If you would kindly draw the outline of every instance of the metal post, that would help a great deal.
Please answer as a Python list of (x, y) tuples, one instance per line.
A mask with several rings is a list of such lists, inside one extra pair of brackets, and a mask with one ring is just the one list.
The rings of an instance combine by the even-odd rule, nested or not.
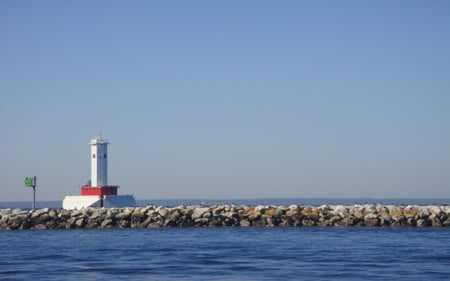
[(37, 178), (35, 175), (33, 178), (33, 186), (32, 184), (33, 190), (33, 210), (35, 210), (35, 190)]
[(35, 186), (33, 186), (33, 210), (35, 210)]

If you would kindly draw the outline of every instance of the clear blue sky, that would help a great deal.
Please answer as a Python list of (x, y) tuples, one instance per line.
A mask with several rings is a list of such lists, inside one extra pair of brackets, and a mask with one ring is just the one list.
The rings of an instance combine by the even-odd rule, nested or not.
[(450, 198), (450, 1), (77, 1), (0, 1), (0, 201), (30, 200), (32, 192), (23, 185), (24, 176), (38, 175), (37, 200), (59, 200), (68, 194), (78, 194), (80, 186), (90, 178), (90, 149), (88, 142), (100, 132), (109, 140), (109, 183), (121, 185), (120, 194), (134, 194), (137, 199), (206, 198), (222, 199), (276, 197), (299, 197)]

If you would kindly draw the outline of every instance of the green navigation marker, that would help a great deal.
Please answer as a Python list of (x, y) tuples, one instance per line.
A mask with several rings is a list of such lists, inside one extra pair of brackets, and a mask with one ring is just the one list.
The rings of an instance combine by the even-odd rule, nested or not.
[(29, 177), (28, 177), (26, 178), (25, 179), (25, 185), (28, 186), (33, 186), (33, 178)]

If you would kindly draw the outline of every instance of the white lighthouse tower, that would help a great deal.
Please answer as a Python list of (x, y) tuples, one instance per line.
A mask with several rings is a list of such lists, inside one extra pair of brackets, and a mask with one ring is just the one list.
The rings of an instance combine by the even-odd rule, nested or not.
[(91, 186), (96, 187), (108, 186), (107, 161), (107, 145), (109, 144), (106, 139), (105, 139), (100, 135), (94, 139), (92, 139), (90, 143), (91, 147)]
[(135, 206), (135, 198), (131, 195), (118, 195), (117, 190), (120, 186), (112, 185), (108, 185), (108, 167), (107, 163), (108, 159), (108, 153), (107, 148), (108, 142), (101, 134), (89, 142), (91, 149), (91, 179), (89, 183), (81, 187), (81, 196), (66, 196), (63, 201), (63, 209), (79, 209), (89, 207), (130, 207)]

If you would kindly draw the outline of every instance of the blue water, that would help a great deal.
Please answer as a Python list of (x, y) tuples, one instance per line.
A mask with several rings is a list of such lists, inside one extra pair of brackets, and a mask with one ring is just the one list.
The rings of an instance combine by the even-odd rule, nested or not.
[(450, 280), (450, 228), (333, 228), (299, 227), (295, 228), (186, 228), (140, 229), (57, 230), (43, 231), (0, 231), (0, 280), (145, 280)]

